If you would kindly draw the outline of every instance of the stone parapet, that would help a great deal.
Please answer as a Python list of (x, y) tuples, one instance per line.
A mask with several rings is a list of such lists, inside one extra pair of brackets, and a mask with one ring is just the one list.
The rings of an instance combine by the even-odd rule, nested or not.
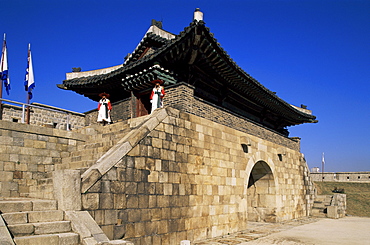
[(236, 114), (222, 107), (215, 105), (195, 96), (194, 95), (194, 87), (185, 83), (180, 83), (167, 88), (167, 95), (165, 98), (165, 106), (173, 107), (180, 110), (209, 120), (246, 133), (250, 134), (294, 150), (300, 151), (300, 143), (299, 139), (293, 138), (289, 138), (281, 134), (259, 124), (249, 119)]
[(77, 145), (87, 140), (88, 136), (75, 132), (24, 124), (15, 123), (6, 121), (0, 121), (0, 140), (1, 144), (0, 151), (0, 167), (1, 197), (33, 197), (49, 199), (54, 199), (53, 189), (52, 172), (62, 163), (62, 159), (69, 156), (71, 152), (77, 150)]
[[(37, 106), (30, 109), (30, 123), (28, 124), (34, 125), (60, 129), (67, 129), (67, 122), (69, 128), (71, 130), (83, 127), (85, 126), (85, 114), (76, 112), (74, 112), (63, 109), (36, 103), (31, 104)], [(2, 120), (5, 121), (15, 122), (22, 123), (23, 108), (20, 106), (2, 103)]]
[(370, 182), (370, 172), (328, 172), (320, 173), (322, 172), (314, 173), (311, 172), (310, 174), (313, 181), (337, 182)]

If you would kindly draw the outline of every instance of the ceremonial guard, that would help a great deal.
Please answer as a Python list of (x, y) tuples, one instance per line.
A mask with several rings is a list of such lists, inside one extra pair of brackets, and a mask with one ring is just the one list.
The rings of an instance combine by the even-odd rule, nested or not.
[(97, 122), (99, 122), (103, 124), (104, 125), (107, 123), (109, 123), (110, 125), (111, 121), (110, 112), (112, 108), (111, 103), (109, 99), (110, 95), (106, 93), (102, 93), (98, 95), (101, 97), (101, 98), (98, 104), (98, 117)]
[(160, 86), (164, 83), (163, 82), (162, 80), (155, 80), (151, 83), (154, 83), (155, 85), (150, 96), (150, 101), (152, 104), (151, 113), (153, 113), (155, 109), (159, 108), (163, 108), (163, 99), (165, 95), (165, 91), (163, 86)]

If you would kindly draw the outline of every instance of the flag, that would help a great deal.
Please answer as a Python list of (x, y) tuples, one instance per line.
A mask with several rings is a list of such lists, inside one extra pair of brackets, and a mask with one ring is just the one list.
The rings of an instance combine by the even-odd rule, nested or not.
[(322, 165), (324, 165), (325, 164), (324, 153), (322, 155)]
[(25, 81), (24, 86), (25, 84), (25, 89), (28, 93), (29, 95), (29, 99), (32, 99), (32, 90), (34, 89), (35, 85), (33, 70), (31, 52), (30, 45), (29, 43), (28, 52), (28, 65), (27, 65)]
[(10, 84), (10, 83), (8, 71), (7, 52), (6, 42), (5, 37), (5, 33), (4, 35), (4, 39), (3, 44), (1, 57), (0, 64), (0, 79), (2, 83), (3, 83), (7, 93), (9, 96)]

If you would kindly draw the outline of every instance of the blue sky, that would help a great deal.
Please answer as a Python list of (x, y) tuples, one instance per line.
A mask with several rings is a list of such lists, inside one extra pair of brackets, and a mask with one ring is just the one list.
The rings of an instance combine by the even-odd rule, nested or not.
[(204, 15), (204, 21), (221, 45), (241, 68), (287, 102), (299, 106), (303, 104), (308, 106), (320, 122), (316, 124), (305, 124), (289, 128), (291, 136), (301, 137), (301, 151), (305, 154), (309, 167), (321, 166), (321, 155), (325, 152), (325, 171), (370, 171), (370, 98), (370, 1), (315, 0), (257, 0), (171, 1), (81, 0), (77, 1), (39, 0), (28, 1), (14, 0), (0, 0), (1, 11), (0, 33), (6, 33), (7, 37), (9, 71), (12, 87), (9, 97), (4, 91), (3, 98), (26, 103), (26, 94), (23, 87), (27, 57), (27, 46), (31, 44), (36, 85), (32, 101), (80, 112), (84, 112), (95, 108), (97, 103), (73, 92), (59, 89), (55, 86), (65, 80), (65, 73), (71, 72), (72, 67), (81, 67), (83, 71), (103, 68), (121, 64), (126, 54), (132, 52), (149, 27), (152, 19), (162, 20), (164, 30), (177, 34), (190, 24), (195, 8), (200, 8)]

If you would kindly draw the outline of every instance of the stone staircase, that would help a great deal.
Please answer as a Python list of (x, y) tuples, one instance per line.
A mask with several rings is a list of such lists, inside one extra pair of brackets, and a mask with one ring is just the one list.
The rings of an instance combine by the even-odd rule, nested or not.
[(93, 245), (133, 245), (132, 242), (121, 240), (110, 240), (87, 211), (67, 211), (57, 210), (57, 202), (54, 200), (42, 200), (13, 198), (15, 199), (0, 200), (0, 208), (1, 212), (0, 219), (0, 244), (3, 245)]
[[(13, 240), (17, 245), (31, 245), (43, 244), (58, 245), (64, 244), (65, 245), (79, 244), (79, 234), (72, 231), (71, 221), (65, 220), (64, 211), (57, 210), (57, 202), (54, 200), (43, 200), (21, 199), (12, 199), (10, 200), (1, 200), (0, 203), (1, 216), (5, 222)], [(7, 243), (3, 242), (0, 244), (15, 244), (8, 240)]]
[(333, 196), (331, 195), (317, 195), (314, 202), (312, 209), (312, 215), (316, 217), (327, 217), (327, 206), (328, 208), (331, 204)]
[(137, 118), (131, 119), (124, 121), (116, 122), (116, 123), (103, 126), (99, 124), (94, 124), (76, 131), (89, 136), (89, 140), (77, 146), (77, 151), (70, 153), (72, 154), (68, 157), (63, 158), (61, 168), (66, 169), (76, 169), (85, 170), (91, 166), (103, 155), (128, 133), (135, 127), (146, 119), (148, 116)]

